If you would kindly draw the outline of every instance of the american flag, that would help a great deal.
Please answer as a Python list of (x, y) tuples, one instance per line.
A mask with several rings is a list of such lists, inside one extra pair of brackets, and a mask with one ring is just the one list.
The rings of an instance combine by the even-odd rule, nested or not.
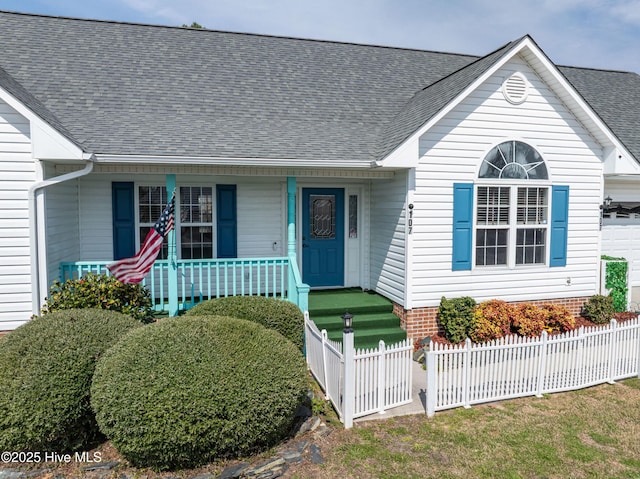
[(174, 228), (175, 194), (174, 194), (154, 226), (147, 235), (142, 246), (137, 254), (132, 257), (119, 260), (107, 266), (112, 275), (122, 283), (139, 283), (148, 274), (152, 267), (162, 246), (164, 237)]

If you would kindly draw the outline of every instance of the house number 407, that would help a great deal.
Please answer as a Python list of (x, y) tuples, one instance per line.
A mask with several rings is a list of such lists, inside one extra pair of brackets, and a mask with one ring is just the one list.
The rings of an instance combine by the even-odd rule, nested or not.
[(413, 225), (413, 210), (414, 206), (413, 204), (409, 204), (408, 206), (409, 210), (408, 227), (408, 234), (410, 234), (412, 233)]

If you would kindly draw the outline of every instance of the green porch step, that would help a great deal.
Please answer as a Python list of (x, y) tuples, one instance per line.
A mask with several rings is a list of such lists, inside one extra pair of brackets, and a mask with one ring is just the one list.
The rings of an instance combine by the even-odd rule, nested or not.
[(339, 318), (347, 311), (353, 315), (362, 313), (385, 312), (393, 312), (393, 306), (391, 302), (385, 298), (374, 293), (364, 292), (356, 288), (351, 288), (344, 290), (335, 290), (313, 291), (309, 294), (309, 312), (316, 315), (329, 316), (335, 315)]
[(351, 289), (316, 291), (312, 291), (309, 296), (309, 311), (310, 317), (321, 331), (325, 329), (330, 340), (342, 341), (343, 327), (342, 315), (347, 311), (353, 315), (354, 343), (356, 348), (361, 349), (377, 348), (381, 339), (389, 345), (406, 339), (406, 332), (400, 328), (400, 319), (393, 314), (393, 304), (385, 298), (374, 293), (363, 292), (360, 288), (349, 288)]
[[(392, 313), (386, 312), (375, 312), (373, 313), (361, 313), (353, 316), (353, 326), (355, 330), (377, 329), (389, 327), (400, 328), (400, 319)], [(343, 322), (341, 317), (336, 315), (326, 316), (318, 316), (314, 315), (313, 319), (315, 323), (320, 330), (325, 329), (329, 332), (334, 330), (342, 332), (343, 328)]]
[[(383, 340), (387, 346), (397, 343), (406, 339), (406, 332), (398, 328), (379, 328), (381, 329), (358, 330), (354, 330), (354, 345), (356, 349), (377, 349), (379, 346), (379, 341)], [(328, 330), (327, 335), (330, 340), (341, 342), (343, 338), (342, 331), (336, 332), (329, 332)]]

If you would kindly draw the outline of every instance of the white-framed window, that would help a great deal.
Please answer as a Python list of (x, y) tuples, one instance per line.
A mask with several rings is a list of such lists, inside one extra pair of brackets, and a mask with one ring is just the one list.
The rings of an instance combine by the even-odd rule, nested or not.
[(476, 222), (476, 266), (502, 265), (507, 264), (509, 227), (511, 212), (511, 196), (509, 187), (483, 186), (478, 186), (476, 192), (477, 201)]
[(525, 265), (545, 265), (548, 260), (550, 187), (548, 183), (548, 173), (543, 159), (535, 149), (525, 143), (517, 141), (509, 141), (497, 145), (486, 155), (480, 168), (479, 179), (475, 192), (475, 265), (479, 267), (492, 266), (502, 266), (515, 267)]
[(181, 186), (179, 189), (180, 205), (179, 209), (180, 215), (179, 237), (180, 241), (179, 249), (181, 253), (181, 259), (204, 259), (213, 258), (213, 196), (213, 188), (209, 186)]
[[(160, 186), (138, 185), (138, 227), (139, 237), (137, 251), (141, 247), (147, 235), (159, 218), (168, 202), (167, 192), (165, 186)], [(166, 259), (168, 255), (168, 244), (167, 239), (165, 236), (160, 253), (158, 255), (158, 259)]]
[[(176, 192), (176, 207), (175, 226), (178, 254), (178, 259), (208, 259), (214, 257), (213, 233), (213, 186), (179, 186)], [(160, 216), (168, 201), (166, 186), (144, 185), (138, 185), (138, 223), (139, 239), (138, 248), (140, 248), (148, 233)], [(159, 259), (166, 259), (168, 254), (168, 242), (165, 236), (162, 248), (158, 256)]]

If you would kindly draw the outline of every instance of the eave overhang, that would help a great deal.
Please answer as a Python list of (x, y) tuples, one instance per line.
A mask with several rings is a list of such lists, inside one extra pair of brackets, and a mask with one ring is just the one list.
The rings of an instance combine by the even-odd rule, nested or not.
[(75, 143), (55, 129), (45, 120), (12, 94), (4, 88), (0, 86), (0, 99), (27, 119), (30, 124), (30, 133), (32, 148), (32, 155), (34, 159), (46, 161), (51, 160), (79, 160), (81, 161), (93, 159), (91, 153), (85, 151)]

